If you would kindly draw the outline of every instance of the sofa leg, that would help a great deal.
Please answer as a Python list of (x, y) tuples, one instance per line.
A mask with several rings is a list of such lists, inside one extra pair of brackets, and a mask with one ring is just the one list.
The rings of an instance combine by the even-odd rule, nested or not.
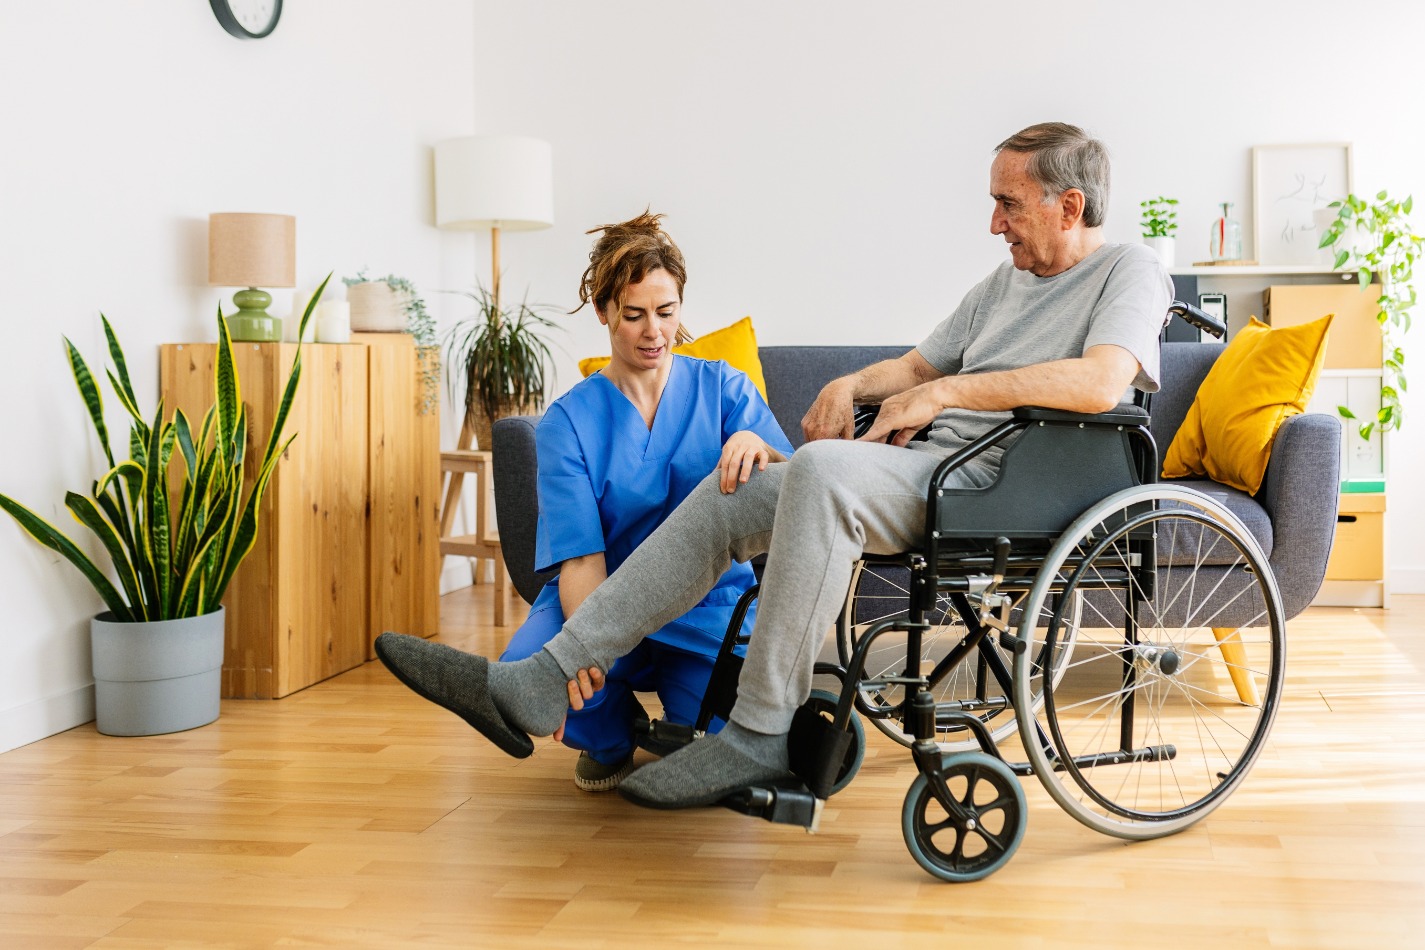
[(1245, 705), (1254, 706), (1260, 705), (1260, 695), (1251, 671), (1248, 666), (1245, 648), (1240, 640), (1238, 628), (1212, 628), (1240, 701)]

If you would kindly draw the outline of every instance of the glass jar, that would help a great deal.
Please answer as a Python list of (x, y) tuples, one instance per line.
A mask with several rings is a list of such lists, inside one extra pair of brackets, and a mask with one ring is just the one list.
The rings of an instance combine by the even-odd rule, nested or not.
[(1210, 259), (1214, 261), (1234, 261), (1242, 259), (1242, 239), (1240, 222), (1230, 216), (1231, 203), (1221, 202), (1222, 214), (1212, 224), (1210, 238)]

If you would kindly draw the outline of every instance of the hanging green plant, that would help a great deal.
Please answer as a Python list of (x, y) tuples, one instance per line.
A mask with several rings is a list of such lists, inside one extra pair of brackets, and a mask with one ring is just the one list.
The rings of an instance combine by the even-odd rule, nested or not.
[(410, 280), (393, 274), (377, 278), (368, 277), (363, 267), (355, 277), (343, 278), (343, 282), (348, 288), (363, 283), (385, 283), (402, 299), (406, 318), (406, 331), (413, 337), (416, 347), (421, 384), (418, 414), (425, 415), (438, 411), (440, 372), (439, 337), (435, 320), (429, 313), (423, 300)]
[(1360, 420), (1344, 405), (1337, 410), (1345, 418), (1354, 422), (1361, 438), (1368, 439), (1376, 428), (1382, 433), (1401, 428), (1404, 420), (1399, 395), (1407, 390), (1403, 337), (1411, 326), (1411, 312), (1418, 299), (1413, 284), (1413, 268), (1425, 251), (1425, 238), (1415, 233), (1409, 219), (1414, 204), (1411, 197), (1395, 201), (1382, 189), (1371, 202), (1352, 194), (1329, 206), (1338, 210), (1336, 219), (1325, 229), (1318, 246), (1336, 249), (1335, 269), (1354, 268), (1363, 293), (1377, 274), (1381, 282), (1376, 319), (1381, 326), (1383, 339), (1381, 405), (1374, 419)]

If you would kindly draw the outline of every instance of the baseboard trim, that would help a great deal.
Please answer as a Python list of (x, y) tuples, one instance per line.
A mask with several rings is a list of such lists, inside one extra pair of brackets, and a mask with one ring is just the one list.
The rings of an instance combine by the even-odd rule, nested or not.
[(93, 683), (71, 691), (0, 711), (0, 753), (6, 752), (93, 721), (95, 717)]

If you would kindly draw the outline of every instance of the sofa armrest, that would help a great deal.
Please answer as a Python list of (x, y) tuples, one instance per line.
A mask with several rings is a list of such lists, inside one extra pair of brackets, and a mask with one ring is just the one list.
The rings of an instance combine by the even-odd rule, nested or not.
[(1273, 551), (1270, 562), (1278, 582), (1287, 618), (1294, 617), (1310, 603), (1322, 584), (1335, 531), (1339, 497), (1341, 424), (1335, 417), (1314, 412), (1287, 418), (1275, 437), (1270, 462), (1256, 500), (1266, 509), (1273, 526)]
[(492, 464), (497, 526), (500, 537), (502, 555), (512, 584), (526, 602), (532, 603), (545, 583), (558, 573), (538, 574), (534, 570), (538, 507), (537, 479), (538, 473), (535, 432), (540, 416), (516, 416), (496, 420), (492, 427)]

